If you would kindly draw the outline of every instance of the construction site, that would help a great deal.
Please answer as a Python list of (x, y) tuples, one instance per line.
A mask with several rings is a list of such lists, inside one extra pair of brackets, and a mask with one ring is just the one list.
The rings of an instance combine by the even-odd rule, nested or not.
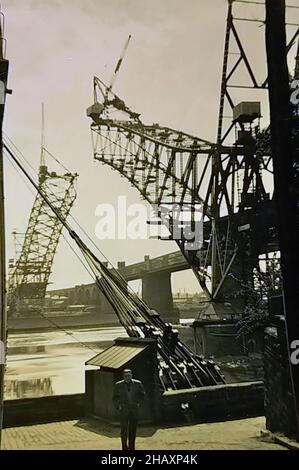
[[(299, 84), (299, 6), (296, 0), (225, 0), (173, 2), (147, 1), (112, 2), (75, 0), (71, 13), (64, 3), (24, 1), (21, 7), (13, 0), (10, 5), (2, 5), (0, 31), (0, 205), (0, 288), (1, 311), (0, 442), (3, 450), (120, 450), (120, 427), (123, 450), (136, 450), (123, 442), (122, 401), (118, 407), (117, 386), (129, 371), (133, 377), (127, 383), (141, 383), (145, 394), (138, 406), (137, 450), (299, 450)], [(25, 61), (20, 36), (31, 29), (30, 63)], [(129, 385), (126, 404), (132, 398)]]

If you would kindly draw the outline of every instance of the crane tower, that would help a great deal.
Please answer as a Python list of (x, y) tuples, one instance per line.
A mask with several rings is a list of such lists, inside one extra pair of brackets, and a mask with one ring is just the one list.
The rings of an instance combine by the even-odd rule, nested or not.
[[(62, 230), (62, 224), (53, 213), (40, 194), (37, 192), (34, 202), (25, 234), (20, 254), (14, 263), (10, 262), (10, 274), (8, 284), (8, 296), (9, 312), (11, 316), (38, 314), (41, 310), (49, 281), (54, 257)], [(63, 218), (67, 217), (76, 197), (75, 183), (78, 175), (68, 172), (60, 174), (49, 169), (45, 162), (45, 155), (46, 149), (42, 146), (38, 186), (59, 212)]]

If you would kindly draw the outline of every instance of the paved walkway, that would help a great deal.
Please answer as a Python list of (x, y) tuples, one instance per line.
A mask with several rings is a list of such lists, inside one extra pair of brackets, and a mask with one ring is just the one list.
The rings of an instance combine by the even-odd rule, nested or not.
[[(265, 428), (265, 421), (263, 417), (248, 419), (223, 422), (202, 424), (160, 429), (150, 428), (141, 428), (138, 433), (137, 448), (148, 450), (220, 450), (224, 449), (235, 450), (265, 450), (269, 449), (280, 450), (284, 448), (261, 437), (261, 430)], [(5, 429), (3, 435), (3, 449), (35, 450), (39, 449), (48, 450), (110, 450), (119, 449), (120, 443), (118, 436), (118, 429), (98, 422), (68, 421), (61, 422)]]

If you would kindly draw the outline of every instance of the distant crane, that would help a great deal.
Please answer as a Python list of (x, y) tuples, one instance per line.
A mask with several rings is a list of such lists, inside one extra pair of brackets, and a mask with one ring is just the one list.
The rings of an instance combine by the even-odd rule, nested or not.
[[(62, 229), (61, 223), (45, 203), (42, 197), (37, 192), (31, 212), (20, 255), (13, 266), (10, 261), (10, 274), (8, 284), (8, 295), (9, 315), (13, 316), (38, 314), (41, 310), (46, 292), (54, 258)], [(42, 133), (41, 154), (39, 170), (39, 187), (59, 212), (63, 218), (67, 217), (76, 197), (75, 183), (78, 175), (68, 172), (60, 174), (49, 170), (45, 161), (46, 154), (51, 155), (45, 147), (44, 122), (44, 107), (42, 113)]]

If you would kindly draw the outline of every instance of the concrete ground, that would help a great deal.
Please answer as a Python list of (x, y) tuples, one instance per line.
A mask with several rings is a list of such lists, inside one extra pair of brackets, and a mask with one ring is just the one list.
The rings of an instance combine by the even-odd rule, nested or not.
[[(253, 418), (231, 421), (183, 426), (158, 429), (150, 427), (138, 429), (137, 449), (154, 450), (273, 450), (283, 450), (284, 448), (277, 444), (273, 443), (261, 436), (261, 430), (265, 429), (265, 421), (264, 417)], [(115, 450), (120, 448), (119, 432), (117, 428), (97, 422), (71, 421), (62, 422), (12, 428), (5, 429), (3, 435), (3, 449), (16, 450)]]

